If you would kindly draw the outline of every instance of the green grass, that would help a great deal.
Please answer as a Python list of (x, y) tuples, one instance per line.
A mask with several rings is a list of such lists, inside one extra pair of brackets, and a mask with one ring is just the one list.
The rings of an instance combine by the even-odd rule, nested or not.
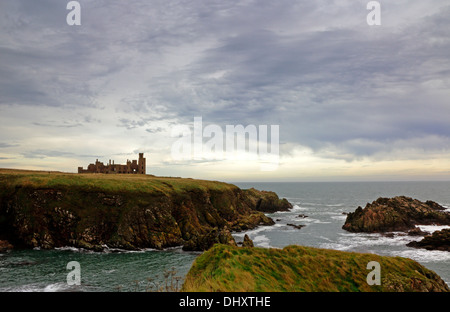
[[(282, 249), (252, 248), (243, 248), (220, 245), (215, 245), (212, 249), (204, 253), (196, 259), (187, 276), (182, 291), (194, 291), (269, 292), (358, 292), (401, 291), (414, 291), (426, 286), (431, 289), (446, 288), (445, 283), (434, 273), (411, 259), (396, 257), (386, 257), (373, 254), (354, 253), (300, 246), (288, 246)], [(370, 261), (378, 261), (381, 266), (381, 285), (369, 286), (366, 280), (369, 271), (366, 267)]]
[(222, 182), (184, 178), (164, 177), (157, 177), (149, 175), (130, 175), (86, 174), (79, 174), (56, 172), (0, 169), (0, 184), (5, 189), (13, 189), (17, 186), (35, 188), (50, 188), (67, 189), (76, 187), (88, 191), (103, 191), (108, 193), (127, 192), (150, 193), (163, 193), (167, 195), (178, 191), (203, 190), (216, 190), (221, 191), (234, 189), (236, 186)]

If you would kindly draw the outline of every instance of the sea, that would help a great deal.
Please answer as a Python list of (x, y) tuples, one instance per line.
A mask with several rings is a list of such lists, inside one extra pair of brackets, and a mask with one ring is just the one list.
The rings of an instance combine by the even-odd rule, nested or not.
[[(267, 214), (276, 222), (273, 226), (262, 226), (246, 232), (233, 233), (236, 241), (240, 242), (247, 233), (256, 246), (267, 248), (282, 248), (292, 244), (338, 250), (371, 253), (388, 256), (398, 256), (413, 259), (437, 273), (450, 286), (450, 252), (410, 248), (407, 243), (421, 238), (406, 235), (400, 232), (387, 236), (382, 234), (350, 233), (342, 229), (348, 212), (353, 212), (358, 206), (362, 207), (380, 197), (391, 197), (402, 195), (425, 201), (432, 200), (440, 204), (450, 211), (450, 182), (285, 182), (271, 183), (240, 182), (235, 184), (242, 188), (252, 188), (276, 192), (279, 196), (288, 199), (294, 206), (290, 211)], [(138, 251), (129, 251), (114, 249), (108, 249), (103, 252), (95, 252), (69, 247), (50, 250), (13, 250), (7, 253), (0, 254), (0, 292), (124, 292), (169, 291), (178, 290), (194, 260), (202, 253), (199, 252), (186, 252), (179, 248), (160, 250), (149, 249)], [(445, 228), (441, 226), (425, 225), (420, 228), (430, 232)], [(80, 277), (80, 285), (74, 285), (74, 272)], [(74, 261), (79, 264), (79, 270), (75, 272), (73, 266), (67, 265)], [(299, 229), (291, 225), (304, 225)]]

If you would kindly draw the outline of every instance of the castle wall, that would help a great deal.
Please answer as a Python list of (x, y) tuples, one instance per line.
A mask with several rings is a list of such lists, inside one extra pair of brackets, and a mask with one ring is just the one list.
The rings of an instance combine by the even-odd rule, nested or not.
[(127, 164), (117, 164), (111, 163), (111, 159), (106, 166), (103, 162), (99, 162), (97, 158), (95, 164), (89, 164), (86, 170), (82, 167), (78, 167), (78, 173), (91, 173), (114, 174), (146, 174), (146, 158), (142, 157), (145, 155), (143, 153), (139, 153), (139, 159), (131, 161), (127, 160)]

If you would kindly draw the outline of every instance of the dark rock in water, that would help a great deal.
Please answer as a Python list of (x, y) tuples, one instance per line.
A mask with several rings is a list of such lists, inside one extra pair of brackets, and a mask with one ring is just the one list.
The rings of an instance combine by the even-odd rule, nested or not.
[(428, 235), (431, 233), (424, 231), (422, 231), (419, 227), (415, 227), (415, 228), (407, 232), (408, 235), (411, 236), (423, 236)]
[(242, 246), (243, 247), (254, 247), (253, 241), (251, 240), (247, 234), (245, 234), (244, 239)]
[(413, 242), (407, 244), (408, 247), (423, 248), (429, 250), (433, 250), (450, 251), (450, 229), (445, 229), (433, 232), (433, 235), (425, 236), (421, 241), (417, 241)]
[(25, 266), (34, 265), (38, 263), (34, 261), (24, 260), (22, 261), (14, 262), (9, 265), (14, 266)]
[(3, 253), (8, 251), (12, 249), (13, 249), (13, 245), (11, 245), (8, 241), (4, 240), (0, 240), (0, 253)]
[(287, 225), (293, 227), (297, 229), (300, 229), (304, 227), (306, 225), (297, 225), (288, 223)]
[(443, 207), (436, 203), (431, 201), (424, 203), (418, 200), (403, 196), (399, 196), (392, 198), (380, 198), (370, 204), (368, 203), (364, 209), (359, 207), (352, 213), (348, 213), (345, 223), (342, 228), (351, 232), (379, 232), (406, 231), (415, 228), (415, 225), (423, 224), (450, 225), (450, 213), (443, 211)]
[(303, 214), (300, 214), (296, 217), (301, 218), (306, 218), (309, 217)]

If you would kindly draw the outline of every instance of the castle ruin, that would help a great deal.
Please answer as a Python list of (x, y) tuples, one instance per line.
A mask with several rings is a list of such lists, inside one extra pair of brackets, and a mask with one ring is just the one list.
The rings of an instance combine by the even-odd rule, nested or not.
[(133, 161), (127, 160), (127, 164), (114, 164), (114, 161), (109, 160), (109, 164), (105, 165), (97, 159), (95, 164), (89, 164), (86, 170), (82, 167), (78, 167), (78, 173), (92, 173), (115, 174), (146, 174), (146, 158), (144, 158), (144, 153), (139, 153), (139, 160), (131, 160)]

